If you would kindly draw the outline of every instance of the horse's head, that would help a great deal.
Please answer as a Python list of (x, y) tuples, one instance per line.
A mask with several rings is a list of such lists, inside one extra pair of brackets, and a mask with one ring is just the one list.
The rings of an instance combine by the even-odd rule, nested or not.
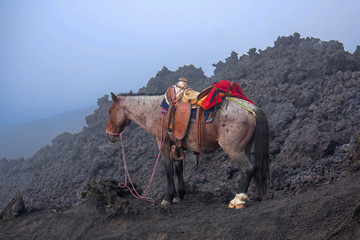
[(115, 142), (118, 140), (118, 137), (127, 125), (129, 125), (130, 121), (127, 117), (125, 112), (124, 103), (125, 98), (124, 97), (116, 96), (115, 94), (111, 93), (112, 98), (112, 102), (108, 110), (109, 116), (106, 132), (107, 133), (107, 137), (110, 141)]

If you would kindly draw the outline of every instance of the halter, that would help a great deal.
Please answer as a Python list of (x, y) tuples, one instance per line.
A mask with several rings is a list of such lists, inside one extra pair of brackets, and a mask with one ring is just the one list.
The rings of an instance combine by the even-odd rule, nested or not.
[(125, 123), (125, 126), (123, 130), (119, 133), (115, 133), (111, 132), (106, 129), (106, 133), (110, 135), (117, 136), (118, 136), (122, 135), (126, 128), (129, 124), (130, 120), (127, 119)]
[[(120, 133), (119, 134), (111, 132), (109, 132), (106, 128), (106, 133), (110, 135), (117, 136), (121, 135), (122, 134), (124, 130)], [(125, 128), (124, 127), (124, 129), (125, 129)]]

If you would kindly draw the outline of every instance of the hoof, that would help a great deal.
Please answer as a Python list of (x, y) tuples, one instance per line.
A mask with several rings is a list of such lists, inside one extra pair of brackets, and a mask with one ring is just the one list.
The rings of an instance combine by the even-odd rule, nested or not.
[(173, 199), (173, 203), (176, 203), (181, 202), (181, 199), (178, 197), (174, 197)]
[(245, 203), (242, 203), (234, 205), (235, 204), (230, 203), (229, 204), (228, 208), (232, 208), (233, 210), (233, 208), (238, 209), (244, 208), (245, 207)]
[(229, 203), (228, 207), (234, 209), (232, 208), (239, 209), (244, 208), (245, 204), (245, 201), (244, 200), (248, 199), (248, 196), (246, 194), (242, 193), (240, 194), (236, 194), (235, 198)]
[(166, 200), (162, 200), (161, 205), (160, 203), (159, 209), (160, 213), (169, 213), (170, 211), (170, 207), (171, 203), (170, 202)]
[(162, 206), (167, 207), (165, 206), (169, 206), (172, 204), (170, 202), (166, 200), (162, 200), (161, 205)]

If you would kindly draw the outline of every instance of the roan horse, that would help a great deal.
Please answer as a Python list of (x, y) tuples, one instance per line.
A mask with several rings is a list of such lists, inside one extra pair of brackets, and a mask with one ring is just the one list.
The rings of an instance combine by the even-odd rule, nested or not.
[[(265, 113), (259, 108), (255, 108), (255, 115), (246, 110), (229, 101), (222, 101), (217, 107), (216, 117), (213, 122), (205, 124), (204, 131), (204, 145), (205, 153), (212, 152), (221, 147), (230, 158), (232, 160), (239, 165), (241, 172), (241, 181), (235, 198), (230, 202), (229, 207), (238, 209), (243, 207), (247, 198), (246, 193), (252, 178), (254, 177), (260, 199), (266, 193), (267, 185), (267, 180), (269, 173), (269, 131), (268, 122)], [(117, 96), (111, 93), (112, 99), (112, 103), (109, 109), (109, 118), (106, 130), (108, 139), (113, 142), (118, 141), (118, 136), (129, 123), (133, 121), (150, 133), (153, 138), (159, 147), (162, 146), (161, 153), (165, 161), (165, 165), (167, 178), (167, 190), (161, 205), (166, 206), (183, 199), (185, 192), (185, 186), (183, 178), (183, 161), (170, 161), (170, 150), (172, 143), (164, 128), (163, 117), (160, 105), (165, 95), (157, 96), (142, 96), (138, 95), (122, 96)], [(197, 146), (195, 132), (195, 123), (190, 123), (187, 134), (183, 141), (183, 147), (188, 150), (195, 152), (199, 151)], [(176, 191), (174, 180), (174, 171), (178, 178), (178, 186)], [(254, 145), (254, 161), (250, 159), (252, 145)], [(165, 137), (163, 146), (162, 144), (162, 137)], [(174, 163), (174, 167), (169, 165)]]

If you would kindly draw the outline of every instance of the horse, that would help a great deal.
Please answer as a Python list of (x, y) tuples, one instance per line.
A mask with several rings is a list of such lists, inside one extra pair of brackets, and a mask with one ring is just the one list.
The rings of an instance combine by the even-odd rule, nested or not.
[[(254, 107), (254, 114), (230, 101), (223, 101), (218, 103), (215, 118), (211, 123), (204, 124), (203, 134), (204, 138), (203, 143), (204, 154), (212, 152), (221, 147), (231, 160), (238, 164), (241, 172), (241, 179), (235, 198), (230, 201), (229, 208), (234, 208), (238, 209), (244, 207), (245, 201), (248, 197), (246, 193), (253, 176), (256, 184), (258, 197), (262, 199), (267, 189), (267, 181), (269, 174), (269, 129), (267, 117), (263, 111), (259, 107)], [(128, 124), (133, 121), (148, 132), (152, 137), (161, 150), (161, 154), (165, 162), (165, 166), (167, 181), (167, 188), (160, 206), (168, 206), (174, 203), (183, 200), (185, 193), (185, 184), (183, 178), (183, 161), (172, 161), (170, 158), (170, 152), (173, 141), (166, 131), (164, 125), (164, 116), (161, 112), (161, 103), (164, 99), (164, 95), (158, 95), (154, 96), (146, 95), (116, 95), (111, 92), (112, 102), (108, 110), (107, 138), (112, 142), (116, 142), (120, 134)], [(183, 145), (184, 149), (198, 153), (199, 151), (196, 140), (196, 123), (189, 123), (187, 133), (183, 141)], [(177, 192), (174, 181), (174, 172), (177, 176), (178, 180)], [(254, 154), (254, 159), (250, 158)]]

